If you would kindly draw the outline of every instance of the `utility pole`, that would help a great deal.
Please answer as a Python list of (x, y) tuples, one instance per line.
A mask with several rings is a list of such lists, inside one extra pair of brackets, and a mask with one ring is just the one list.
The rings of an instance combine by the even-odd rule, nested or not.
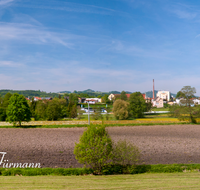
[(89, 104), (89, 100), (88, 102), (88, 125), (90, 125), (90, 115)]

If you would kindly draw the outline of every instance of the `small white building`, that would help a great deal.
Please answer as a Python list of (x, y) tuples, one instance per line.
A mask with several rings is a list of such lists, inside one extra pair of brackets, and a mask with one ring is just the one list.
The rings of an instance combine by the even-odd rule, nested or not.
[(200, 100), (198, 99), (193, 99), (194, 104), (200, 104)]
[(169, 91), (158, 91), (156, 97), (162, 98), (163, 100), (170, 101), (170, 96), (171, 98), (170, 93)]
[(115, 99), (115, 95), (114, 94), (110, 94), (108, 97), (108, 98), (110, 101)]
[(163, 99), (159, 97), (156, 98), (152, 100), (152, 105), (153, 107), (162, 108), (164, 105)]
[(97, 103), (101, 103), (101, 98), (86, 98), (84, 102), (85, 103), (93, 104)]

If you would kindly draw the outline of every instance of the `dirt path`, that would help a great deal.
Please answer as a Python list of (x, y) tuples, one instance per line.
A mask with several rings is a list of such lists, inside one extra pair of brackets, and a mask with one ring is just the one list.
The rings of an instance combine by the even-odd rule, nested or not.
[[(75, 159), (73, 152), (75, 142), (78, 142), (80, 136), (83, 132), (85, 128), (66, 128), (48, 129), (44, 128), (28, 129), (8, 129), (0, 128), (0, 152), (7, 152), (5, 158), (11, 163), (41, 163), (41, 167), (79, 167), (81, 166)], [(112, 139), (116, 141), (119, 139), (126, 139), (137, 145), (141, 151), (143, 161), (147, 164), (155, 164), (159, 163), (163, 164), (174, 163), (200, 163), (200, 125), (164, 125), (162, 126), (145, 126), (123, 127), (113, 127), (107, 128)]]

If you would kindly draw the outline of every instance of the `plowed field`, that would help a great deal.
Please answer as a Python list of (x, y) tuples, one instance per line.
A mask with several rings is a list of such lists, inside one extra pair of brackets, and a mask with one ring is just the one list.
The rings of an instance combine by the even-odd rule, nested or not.
[[(83, 132), (85, 128), (58, 128), (54, 129), (42, 128), (30, 128), (26, 129), (18, 128), (0, 128), (0, 152), (7, 152), (4, 159), (8, 160), (8, 163), (41, 163), (41, 167), (66, 167), (64, 168), (73, 167), (79, 167), (81, 166), (75, 159), (73, 152), (75, 142), (78, 142), (80, 136)], [(141, 151), (143, 163), (149, 164), (190, 163), (200, 163), (200, 125), (162, 125), (160, 126), (144, 126), (122, 127), (111, 127), (107, 129), (112, 139), (116, 141), (119, 139), (126, 139), (138, 146)]]

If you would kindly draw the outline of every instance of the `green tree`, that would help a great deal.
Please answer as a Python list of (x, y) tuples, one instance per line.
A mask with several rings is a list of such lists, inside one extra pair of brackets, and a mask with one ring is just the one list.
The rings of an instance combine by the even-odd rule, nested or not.
[(70, 112), (70, 118), (76, 118), (77, 116), (77, 105), (75, 103), (72, 107), (72, 108)]
[(60, 107), (61, 111), (61, 113), (60, 117), (62, 118), (67, 117), (67, 109), (68, 103), (67, 99), (63, 98), (58, 100), (59, 102)]
[(11, 98), (12, 94), (8, 92), (5, 96), (3, 100), (3, 107), (6, 108), (8, 107), (9, 103), (9, 99)]
[(21, 126), (21, 122), (24, 121), (29, 122), (31, 119), (31, 115), (30, 108), (27, 102), (27, 101), (23, 95), (20, 95), (16, 93), (12, 95), (9, 100), (9, 104), (7, 108), (6, 115), (7, 113), (7, 119), (5, 119), (14, 125), (19, 124), (19, 126)]
[(4, 98), (1, 98), (0, 102), (1, 100), (0, 107), (0, 121), (5, 121), (6, 119), (6, 110), (9, 104), (9, 100), (12, 95), (12, 94), (8, 92), (8, 93), (5, 94)]
[(37, 101), (37, 102), (35, 110), (35, 119), (38, 120), (46, 120), (47, 118), (46, 110), (48, 105), (48, 100), (41, 100)]
[(69, 118), (73, 118), (77, 117), (77, 107), (78, 99), (78, 95), (74, 93), (71, 93), (69, 96), (69, 101), (67, 109), (67, 115)]
[(4, 115), (3, 101), (3, 99), (0, 95), (0, 121), (4, 121), (6, 119), (3, 117), (7, 115), (5, 113)]
[(152, 108), (152, 104), (151, 100), (146, 100), (146, 110), (145, 111), (147, 112), (151, 110)]
[(55, 98), (54, 98), (52, 101), (48, 102), (48, 107), (47, 105), (46, 112), (47, 120), (53, 120), (51, 121), (58, 120), (61, 116), (62, 112), (61, 111), (61, 106), (59, 102), (59, 99)]
[(190, 107), (192, 103), (194, 102), (190, 99), (195, 97), (194, 94), (196, 93), (196, 89), (193, 87), (189, 86), (185, 86), (181, 89), (181, 93), (184, 95), (184, 99), (182, 100), (181, 101), (182, 104), (185, 104), (186, 107)]
[(105, 166), (112, 158), (112, 141), (107, 132), (104, 126), (100, 126), (90, 125), (80, 138), (79, 143), (75, 143), (75, 146), (74, 153), (78, 162), (85, 165), (90, 167), (96, 171), (97, 173), (101, 173), (103, 166)]
[(110, 99), (109, 101), (108, 96), (110, 95), (106, 94), (102, 97), (102, 103), (110, 104)]
[(127, 96), (125, 91), (122, 91), (120, 97), (120, 99), (126, 101), (127, 100)]
[(29, 104), (31, 113), (31, 115), (34, 119), (35, 117), (35, 111), (37, 103), (38, 102), (34, 101), (34, 98), (32, 98)]
[(179, 91), (178, 91), (176, 95), (176, 98), (184, 98), (185, 96), (185, 94), (183, 92)]
[(200, 115), (200, 110), (198, 110), (191, 106), (195, 103), (190, 99), (196, 96), (193, 95), (196, 93), (196, 89), (193, 87), (189, 86), (185, 86), (181, 89), (180, 93), (181, 92), (184, 98), (180, 100), (180, 105), (174, 105), (170, 107), (170, 115), (174, 117), (176, 117), (180, 120), (184, 121), (188, 121), (192, 123), (196, 123), (196, 121), (195, 117)]
[(145, 100), (140, 92), (134, 92), (136, 93), (132, 93), (130, 96), (129, 101), (129, 112), (131, 117), (138, 118), (144, 117), (144, 113), (142, 112), (145, 112), (147, 108), (146, 109), (146, 105)]
[(129, 116), (129, 110), (128, 112), (129, 108), (129, 103), (123, 100), (119, 99), (118, 99), (114, 102), (113, 107), (113, 113), (116, 119), (123, 120), (127, 119)]
[(78, 95), (74, 93), (70, 93), (69, 98), (69, 102), (74, 103), (72, 104), (77, 104), (78, 102)]

